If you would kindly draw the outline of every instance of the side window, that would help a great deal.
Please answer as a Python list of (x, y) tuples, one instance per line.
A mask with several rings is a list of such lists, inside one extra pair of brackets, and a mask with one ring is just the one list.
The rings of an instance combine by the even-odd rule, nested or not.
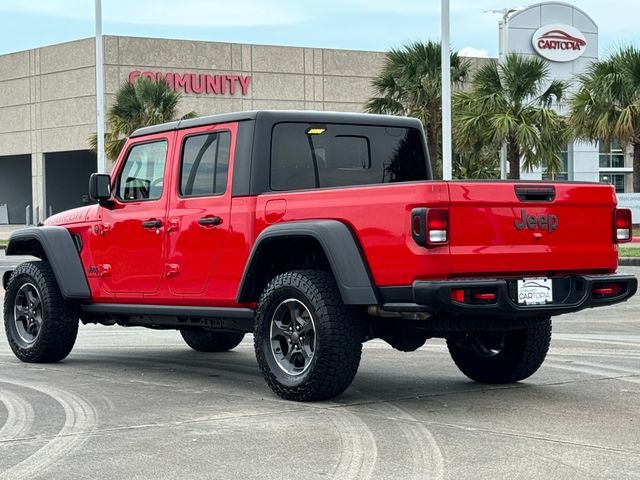
[(270, 184), (272, 190), (279, 191), (379, 184), (412, 181), (425, 181), (429, 178), (422, 134), (419, 130), (408, 128), (341, 124), (316, 125), (305, 123), (279, 123), (274, 126), (272, 133)]
[(180, 184), (180, 195), (185, 196), (200, 196), (219, 195), (224, 193), (226, 189), (228, 174), (230, 143), (230, 133), (226, 131), (188, 137), (184, 143), (182, 158)]
[(118, 198), (124, 201), (149, 200), (156, 200), (162, 196), (167, 149), (167, 143), (164, 139), (160, 141), (135, 145), (130, 150), (118, 181)]
[(322, 162), (326, 161), (326, 151), (316, 145), (309, 146), (312, 138), (305, 134), (308, 124), (279, 124), (275, 126), (272, 138), (271, 171), (271, 189), (278, 191), (305, 189), (315, 188), (317, 184), (317, 170), (316, 166), (318, 161)]

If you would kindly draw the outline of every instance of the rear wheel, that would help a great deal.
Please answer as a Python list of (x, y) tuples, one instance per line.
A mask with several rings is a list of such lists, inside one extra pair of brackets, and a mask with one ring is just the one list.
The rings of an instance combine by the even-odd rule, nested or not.
[(458, 368), (469, 378), (480, 383), (493, 383), (500, 384), (517, 382), (527, 378), (537, 371), (545, 359), (551, 341), (551, 319), (548, 317), (524, 329), (499, 332), (486, 332), (453, 334), (447, 341), (447, 345), (452, 358)]
[(230, 350), (238, 346), (244, 338), (244, 333), (226, 332), (216, 332), (201, 330), (181, 330), (181, 334), (188, 346), (197, 351), (202, 352), (221, 352)]
[(333, 277), (329, 272), (306, 270), (286, 272), (275, 277), (267, 286), (261, 296), (256, 314), (254, 341), (258, 363), (267, 383), (274, 392), (284, 399), (300, 401), (310, 401), (328, 399), (339, 395), (350, 385), (357, 371), (361, 355), (363, 334), (360, 312), (354, 308), (344, 305)]
[(55, 276), (48, 262), (44, 261), (22, 263), (17, 266), (10, 277), (5, 295), (4, 310), (5, 332), (12, 351), (22, 361), (35, 363), (56, 362), (62, 360), (72, 351), (77, 335), (79, 319), (77, 305), (64, 299), (57, 284)]

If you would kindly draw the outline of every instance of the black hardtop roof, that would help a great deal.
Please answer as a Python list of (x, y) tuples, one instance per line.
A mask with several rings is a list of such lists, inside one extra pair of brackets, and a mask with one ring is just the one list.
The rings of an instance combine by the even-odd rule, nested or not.
[(317, 111), (277, 110), (252, 111), (227, 113), (170, 122), (137, 129), (130, 136), (131, 138), (170, 131), (202, 126), (233, 122), (263, 119), (271, 123), (288, 122), (329, 123), (344, 123), (349, 124), (421, 128), (421, 123), (416, 118), (359, 113), (352, 113)]

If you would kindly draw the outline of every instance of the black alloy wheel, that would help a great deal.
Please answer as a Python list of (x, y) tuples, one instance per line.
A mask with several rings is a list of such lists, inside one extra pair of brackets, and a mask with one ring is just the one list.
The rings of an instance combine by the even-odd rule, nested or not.
[(43, 363), (60, 361), (70, 353), (74, 345), (78, 331), (79, 315), (77, 303), (65, 299), (61, 293), (55, 275), (48, 262), (44, 261), (24, 262), (15, 268), (8, 281), (4, 303), (4, 319), (6, 336), (10, 346), (16, 357), (25, 362)]
[(309, 310), (301, 301), (294, 298), (290, 298), (283, 301), (276, 308), (272, 317), (270, 333), (271, 345), (271, 352), (278, 366), (286, 373), (293, 376), (304, 374), (312, 363), (316, 346), (316, 333), (315, 324)]
[(289, 271), (278, 275), (265, 288), (258, 303), (254, 335), (254, 344), (258, 364), (268, 385), (276, 394), (285, 399), (300, 401), (312, 401), (333, 398), (348, 388), (357, 372), (362, 350), (363, 332), (361, 310), (344, 304), (334, 278), (330, 272), (312, 270)]
[(15, 341), (25, 348), (27, 348), (35, 343), (41, 330), (43, 319), (43, 309), (42, 300), (39, 291), (33, 283), (24, 283), (19, 288), (15, 295), (13, 313), (13, 329), (16, 335)]

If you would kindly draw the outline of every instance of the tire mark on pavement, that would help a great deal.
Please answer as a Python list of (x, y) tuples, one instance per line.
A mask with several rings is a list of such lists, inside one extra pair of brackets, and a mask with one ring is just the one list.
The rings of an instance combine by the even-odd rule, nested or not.
[(62, 428), (48, 443), (20, 462), (14, 465), (0, 474), (0, 480), (15, 480), (30, 479), (37, 475), (41, 475), (44, 471), (62, 458), (78, 448), (89, 438), (97, 423), (97, 415), (93, 406), (83, 398), (67, 391), (51, 386), (13, 380), (0, 380), (0, 382), (34, 390), (52, 398), (61, 405), (65, 414), (65, 421)]
[[(395, 445), (403, 451), (409, 451), (413, 462), (413, 468), (410, 476), (403, 475), (402, 478), (425, 478), (440, 479), (444, 478), (444, 458), (441, 449), (432, 433), (424, 423), (418, 420), (404, 409), (394, 403), (395, 400), (387, 400), (376, 398), (370, 405), (374, 408), (363, 415), (382, 418), (393, 422), (394, 427), (398, 428), (407, 441)], [(339, 404), (326, 407), (321, 407), (325, 412), (334, 414), (338, 412), (350, 414), (358, 423), (363, 423), (359, 429), (366, 428), (367, 434), (371, 436), (369, 443), (374, 442), (371, 446), (358, 446), (358, 450), (376, 448), (375, 456), (377, 460), (377, 447), (373, 433), (356, 414), (348, 411), (353, 406), (349, 404)], [(371, 464), (371, 469), (367, 470), (362, 467), (358, 470), (356, 462), (356, 467), (352, 470), (353, 475), (347, 478), (371, 478), (375, 465)], [(339, 468), (333, 473), (333, 478), (343, 478), (344, 472)], [(344, 452), (340, 464), (349, 463), (348, 454)], [(375, 412), (378, 406), (384, 408), (384, 413)], [(389, 410), (395, 411), (396, 415), (389, 414)], [(355, 421), (352, 417), (347, 419), (351, 422)], [(343, 450), (347, 442), (343, 442)]]
[(377, 445), (373, 434), (369, 428), (358, 416), (343, 409), (326, 409), (324, 411), (335, 426), (340, 438), (340, 457), (331, 477), (337, 480), (366, 480), (371, 478), (377, 461)]
[[(404, 437), (407, 442), (398, 442), (395, 446), (401, 450), (398, 454), (399, 459), (405, 451), (410, 454), (413, 465), (413, 470), (403, 473), (401, 478), (419, 478), (440, 479), (444, 478), (445, 464), (443, 452), (431, 431), (424, 422), (419, 420), (406, 410), (396, 404), (404, 399), (386, 399), (376, 398), (371, 402), (366, 403), (371, 409), (364, 414), (391, 422)], [(340, 408), (354, 408), (353, 404), (347, 404)]]
[(405, 447), (411, 448), (415, 467), (415, 471), (427, 476), (430, 479), (444, 479), (445, 463), (443, 453), (438, 443), (429, 428), (404, 409), (393, 403), (388, 403), (384, 405), (397, 413), (397, 419), (405, 426), (403, 430), (407, 435), (410, 444)]
[(586, 336), (563, 334), (556, 334), (557, 340), (568, 341), (580, 343), (585, 343), (609, 345), (637, 347), (640, 346), (640, 342), (630, 339), (626, 339), (623, 337), (617, 338), (611, 338), (590, 336)]
[(634, 359), (640, 356), (640, 350), (622, 350), (616, 349), (616, 351), (591, 349), (560, 348), (556, 348), (548, 353), (548, 358), (559, 357), (579, 357), (581, 358), (586, 357), (607, 358), (614, 359), (618, 358), (627, 359)]
[(0, 429), (0, 441), (19, 438), (25, 435), (30, 429), (34, 422), (35, 418), (34, 411), (32, 406), (28, 399), (23, 396), (15, 394), (5, 389), (0, 389), (0, 400), (5, 406), (7, 410), (7, 418), (5, 423)]
[(571, 362), (572, 365), (578, 364), (577, 365), (589, 367), (594, 368), (599, 368), (605, 370), (611, 370), (617, 372), (621, 372), (640, 376), (640, 369), (636, 368), (631, 368), (622, 366), (590, 362), (586, 361), (579, 361), (577, 362)]
[[(328, 409), (320, 409), (335, 426), (339, 436), (341, 445), (340, 458), (333, 474), (333, 478), (340, 480), (363, 480), (371, 478), (377, 459), (377, 446), (373, 434), (367, 425), (356, 415), (344, 410)], [(160, 359), (157, 355), (150, 355), (146, 357), (136, 356), (121, 358), (106, 354), (92, 353), (89, 357), (103, 359), (106, 365), (122, 364), (130, 368), (129, 372), (134, 374), (139, 371), (151, 370), (158, 373), (171, 370), (179, 372), (186, 372), (201, 375), (220, 371), (229, 372), (229, 367), (233, 367), (233, 378), (242, 377), (246, 379), (261, 380), (258, 368), (254, 366), (242, 363), (226, 362), (221, 358), (208, 358), (198, 355), (200, 358), (187, 359), (183, 358)], [(158, 385), (157, 381), (147, 380), (130, 379), (125, 383), (139, 383), (154, 385)], [(0, 475), (0, 480), (24, 478), (28, 475), (19, 478), (16, 474), (7, 475), (8, 471), (4, 475)], [(275, 403), (291, 404), (292, 403), (275, 397), (269, 400)], [(117, 378), (105, 377), (111, 381), (124, 382), (121, 371)], [(156, 423), (140, 427), (157, 427)], [(245, 388), (242, 384), (237, 388)], [(248, 392), (247, 396), (255, 396)], [(313, 411), (317, 408), (309, 406)], [(175, 388), (175, 383), (170, 385)]]
[(613, 379), (631, 383), (640, 384), (640, 371), (621, 367), (594, 364), (578, 362), (564, 362), (556, 360), (549, 360), (548, 365), (553, 368), (577, 372), (606, 378), (607, 379)]

